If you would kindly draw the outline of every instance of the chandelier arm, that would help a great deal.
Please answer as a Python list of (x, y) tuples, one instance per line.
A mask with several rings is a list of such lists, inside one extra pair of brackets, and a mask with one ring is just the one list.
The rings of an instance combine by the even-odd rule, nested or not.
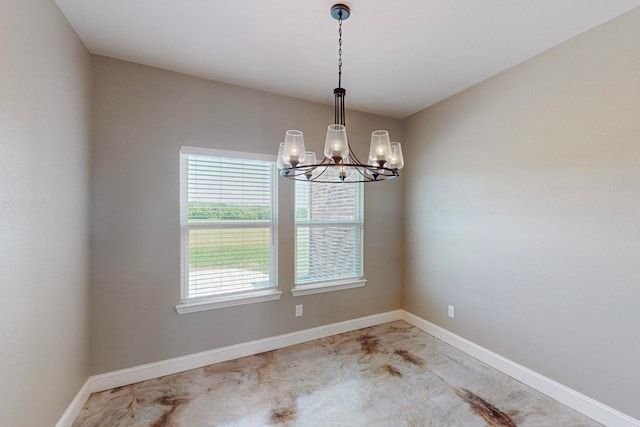
[(364, 165), (357, 157), (351, 147), (349, 143), (347, 143), (349, 150), (349, 155), (355, 162), (356, 163), (362, 164)]
[(359, 169), (361, 168), (354, 168), (359, 174), (365, 178), (369, 178)]
[(314, 177), (313, 176), (311, 180), (314, 181), (318, 178), (325, 174), (327, 170), (327, 168), (324, 168), (321, 172)]

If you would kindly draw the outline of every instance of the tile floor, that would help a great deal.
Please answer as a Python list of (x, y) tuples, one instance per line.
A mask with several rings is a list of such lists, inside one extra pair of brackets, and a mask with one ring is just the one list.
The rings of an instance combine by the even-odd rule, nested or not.
[(524, 385), (412, 326), (401, 320), (244, 358), (238, 359), (93, 394), (89, 399), (74, 423), (74, 427), (101, 426), (157, 426), (186, 427), (279, 425), (284, 426), (503, 426), (599, 426), (599, 424)]

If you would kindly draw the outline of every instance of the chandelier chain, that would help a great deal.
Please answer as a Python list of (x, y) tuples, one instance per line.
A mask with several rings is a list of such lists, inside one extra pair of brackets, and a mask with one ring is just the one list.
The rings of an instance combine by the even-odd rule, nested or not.
[(339, 67), (339, 82), (338, 87), (341, 88), (342, 65), (342, 15), (342, 11), (340, 11), (339, 14), (339, 50), (338, 48), (339, 59), (338, 63)]

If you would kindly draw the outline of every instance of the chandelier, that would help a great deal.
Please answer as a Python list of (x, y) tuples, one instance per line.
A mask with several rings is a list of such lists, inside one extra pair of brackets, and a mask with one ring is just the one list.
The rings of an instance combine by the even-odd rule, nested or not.
[(323, 160), (319, 163), (315, 152), (305, 150), (303, 132), (296, 130), (287, 130), (284, 142), (280, 143), (277, 161), (277, 165), (281, 175), (286, 178), (312, 182), (336, 183), (375, 182), (396, 178), (404, 164), (400, 142), (390, 142), (389, 132), (385, 130), (372, 131), (370, 150), (367, 163), (362, 163), (353, 152), (348, 142), (345, 124), (345, 89), (341, 87), (342, 67), (342, 22), (350, 16), (350, 8), (344, 4), (334, 4), (331, 9), (331, 16), (339, 22), (338, 39), (338, 87), (334, 89), (334, 123), (328, 126)]

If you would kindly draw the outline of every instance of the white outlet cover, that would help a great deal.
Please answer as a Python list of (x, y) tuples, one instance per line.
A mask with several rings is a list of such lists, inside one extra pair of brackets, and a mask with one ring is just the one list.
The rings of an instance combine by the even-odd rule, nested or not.
[(451, 318), (455, 318), (455, 307), (453, 305), (449, 305), (448, 308), (448, 316)]

